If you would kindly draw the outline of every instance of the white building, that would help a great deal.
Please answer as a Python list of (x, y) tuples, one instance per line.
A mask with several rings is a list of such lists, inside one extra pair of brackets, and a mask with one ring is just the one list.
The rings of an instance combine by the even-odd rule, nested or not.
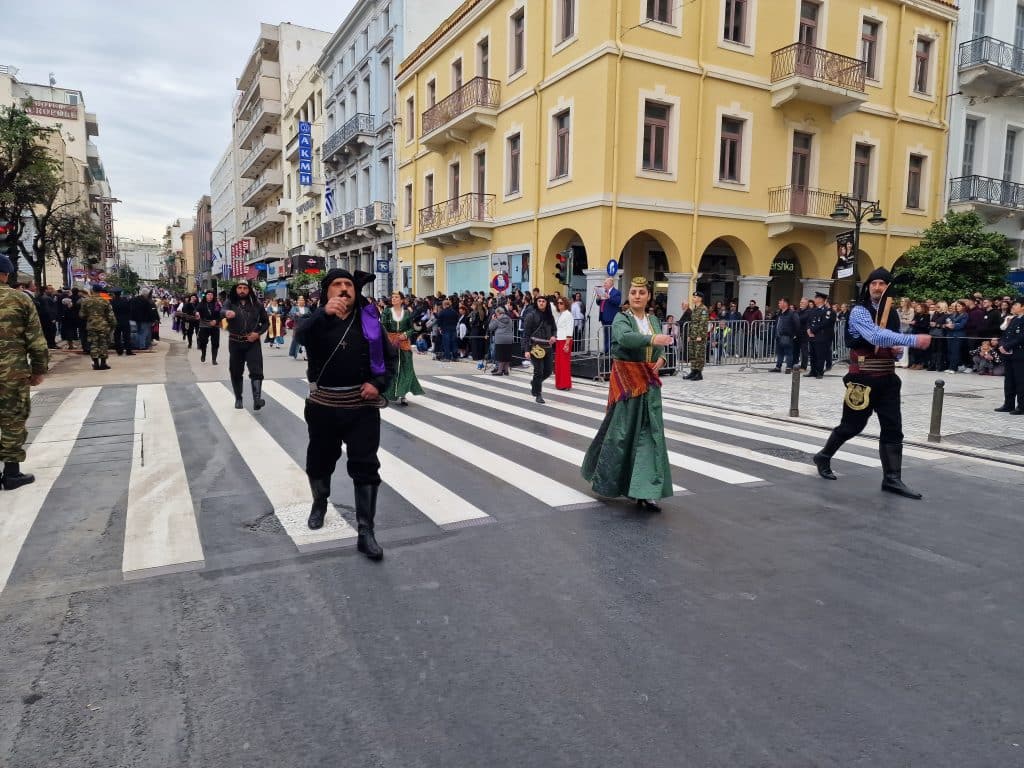
[(394, 74), (400, 61), (417, 47), (459, 4), (459, 0), (434, 0), (428, 3), (405, 0), (359, 0), (328, 42), (316, 66), (323, 76), (324, 142), (316, 147), (324, 168), (326, 188), (317, 240), (328, 256), (328, 265), (380, 273), (377, 283), (366, 291), (378, 294), (388, 293), (394, 266), (394, 217), (397, 172), (394, 147), (394, 128), (396, 119)]
[(285, 186), (281, 122), (284, 105), (290, 92), (319, 57), (330, 33), (287, 23), (277, 25), (261, 24), (260, 33), (253, 50), (244, 65), (236, 86), (241, 95), (236, 104), (234, 118), (234, 137), (240, 189), (237, 204), (246, 210), (240, 223), (238, 237), (250, 240), (247, 267), (267, 273), (270, 263), (280, 263), (287, 255), (284, 226), (287, 207), (282, 208), (283, 191)]
[(237, 205), (238, 179), (235, 160), (234, 142), (231, 141), (225, 151), (210, 178), (213, 255), (211, 266), (211, 274), (216, 278), (226, 277), (225, 268), (230, 269), (230, 248), (238, 239), (239, 210)]
[(162, 244), (159, 240), (150, 238), (118, 238), (117, 245), (120, 263), (129, 266), (143, 281), (157, 281), (165, 267)]
[(961, 0), (953, 78), (950, 120), (948, 205), (952, 210), (975, 210), (992, 229), (1007, 236), (1018, 251), (1017, 269), (1024, 269), (1024, 0)]

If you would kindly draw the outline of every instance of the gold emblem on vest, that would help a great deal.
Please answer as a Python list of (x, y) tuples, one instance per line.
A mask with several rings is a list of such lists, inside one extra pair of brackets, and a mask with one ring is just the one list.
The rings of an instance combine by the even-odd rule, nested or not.
[(871, 387), (866, 385), (851, 382), (846, 385), (846, 393), (844, 399), (845, 404), (851, 409), (856, 411), (860, 411), (869, 407), (869, 403)]

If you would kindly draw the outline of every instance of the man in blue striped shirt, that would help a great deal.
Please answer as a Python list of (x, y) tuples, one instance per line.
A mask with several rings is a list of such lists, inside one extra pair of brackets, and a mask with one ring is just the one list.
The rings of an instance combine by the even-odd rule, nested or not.
[(905, 346), (928, 349), (931, 339), (927, 334), (910, 335), (898, 333), (900, 321), (887, 294), (893, 278), (887, 270), (880, 268), (870, 274), (864, 284), (859, 300), (851, 309), (846, 328), (846, 342), (850, 352), (850, 370), (844, 378), (846, 389), (841, 422), (832, 432), (824, 448), (814, 458), (820, 477), (831, 480), (837, 479), (830, 466), (830, 459), (846, 441), (862, 432), (872, 413), (877, 413), (880, 425), (879, 453), (883, 468), (882, 490), (913, 499), (920, 499), (922, 495), (905, 486), (901, 478), (903, 438), (900, 402), (901, 381), (895, 372), (895, 363)]

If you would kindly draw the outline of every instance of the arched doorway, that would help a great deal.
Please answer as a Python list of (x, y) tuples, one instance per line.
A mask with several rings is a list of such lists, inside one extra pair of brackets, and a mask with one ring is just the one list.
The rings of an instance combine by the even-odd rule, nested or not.
[(710, 243), (703, 253), (698, 269), (700, 274), (697, 280), (696, 289), (705, 295), (705, 305), (712, 306), (720, 300), (726, 305), (738, 296), (738, 278), (740, 274), (739, 260), (733, 248), (726, 240), (719, 238)]
[(670, 254), (667, 249), (673, 247), (669, 241), (667, 245), (655, 233), (646, 231), (632, 236), (623, 247), (619, 257), (620, 270), (625, 284), (634, 277), (645, 276), (654, 286), (654, 302), (665, 305), (667, 300), (668, 284), (666, 273), (670, 271)]
[(786, 247), (779, 251), (772, 263), (769, 273), (772, 279), (768, 287), (767, 307), (774, 308), (780, 298), (786, 298), (792, 303), (796, 303), (801, 296), (802, 286), (800, 281), (803, 276), (800, 260), (792, 248)]
[[(586, 279), (584, 272), (588, 267), (587, 251), (582, 237), (577, 231), (569, 229), (563, 229), (551, 241), (544, 256), (543, 267), (543, 274), (535, 280), (535, 285), (547, 285), (556, 290), (570, 296), (577, 291), (582, 294), (586, 293)], [(571, 261), (570, 282), (567, 287), (557, 284), (555, 277), (557, 270), (557, 257), (560, 254), (567, 256)]]

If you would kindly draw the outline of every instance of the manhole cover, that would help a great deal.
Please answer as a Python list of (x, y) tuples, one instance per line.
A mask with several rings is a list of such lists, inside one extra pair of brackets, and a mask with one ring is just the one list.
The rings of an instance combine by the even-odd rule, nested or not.
[(245, 523), (244, 526), (247, 530), (258, 533), (280, 533), (284, 531), (283, 527), (272, 511), (259, 517), (252, 521)]
[(812, 454), (797, 449), (773, 447), (761, 448), (757, 451), (773, 457), (794, 461), (809, 462), (812, 460)]
[(944, 396), (951, 397), (956, 397), (966, 399), (981, 399), (984, 397), (978, 394), (962, 392), (946, 392)]
[(1015, 452), (1024, 451), (1024, 441), (1010, 437), (972, 432), (961, 432), (944, 435), (943, 439), (957, 442), (966, 445), (975, 447), (1014, 451)]

